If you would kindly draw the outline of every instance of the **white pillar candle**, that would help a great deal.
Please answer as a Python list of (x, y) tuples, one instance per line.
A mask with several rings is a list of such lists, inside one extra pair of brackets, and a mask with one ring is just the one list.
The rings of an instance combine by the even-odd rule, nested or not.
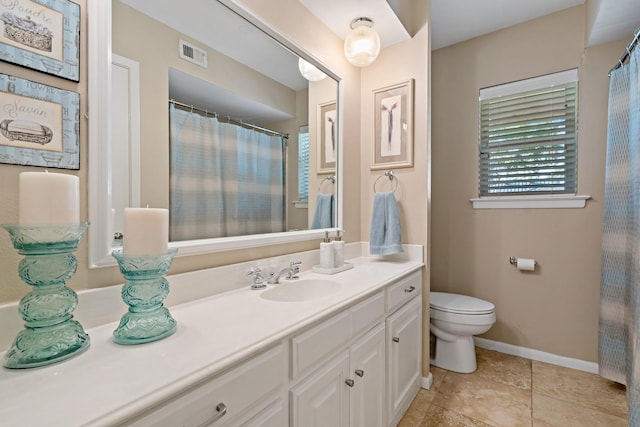
[(149, 208), (124, 208), (123, 247), (123, 254), (130, 256), (158, 254), (165, 254), (168, 250), (168, 239), (169, 217), (167, 209)]
[(79, 177), (72, 175), (46, 172), (22, 172), (19, 176), (19, 225), (41, 225), (74, 224), (79, 223)]

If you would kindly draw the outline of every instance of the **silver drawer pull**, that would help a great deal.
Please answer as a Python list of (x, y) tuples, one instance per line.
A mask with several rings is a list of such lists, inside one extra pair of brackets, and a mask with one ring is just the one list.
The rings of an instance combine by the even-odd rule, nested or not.
[(348, 380), (345, 380), (345, 382), (349, 387), (353, 387), (354, 385), (354, 380), (350, 379), (346, 379)]
[(364, 371), (359, 369), (357, 370), (355, 370), (355, 374), (360, 377), (363, 377), (364, 375)]
[(404, 291), (406, 293), (410, 293), (414, 291), (416, 289), (415, 286), (410, 286), (409, 288), (405, 288)]
[(201, 425), (209, 425), (217, 421), (225, 415), (227, 411), (227, 408), (225, 404), (221, 402), (216, 407), (217, 414), (216, 414), (211, 418)]
[(398, 343), (400, 342), (400, 338), (398, 337), (393, 337), (392, 340), (393, 342)]

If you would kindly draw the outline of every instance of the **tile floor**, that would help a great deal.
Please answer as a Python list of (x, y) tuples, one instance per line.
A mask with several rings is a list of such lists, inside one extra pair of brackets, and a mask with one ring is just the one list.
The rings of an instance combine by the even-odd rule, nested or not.
[(398, 427), (447, 427), (451, 426), (496, 427), (518, 427), (522, 426), (545, 427), (627, 427), (627, 407), (624, 387), (604, 379), (597, 375), (483, 349), (476, 348), (478, 370), (471, 374), (460, 374), (435, 367), (431, 368), (434, 380), (431, 390), (421, 389)]

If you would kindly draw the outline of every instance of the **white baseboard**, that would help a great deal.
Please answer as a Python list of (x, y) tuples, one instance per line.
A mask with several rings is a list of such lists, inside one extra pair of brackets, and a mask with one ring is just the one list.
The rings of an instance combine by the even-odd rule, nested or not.
[(433, 384), (433, 376), (431, 372), (429, 372), (429, 373), (426, 377), (422, 377), (421, 380), (422, 380), (421, 385), (422, 388), (429, 390)]
[(477, 337), (473, 337), (476, 346), (484, 349), (493, 350), (503, 353), (526, 358), (533, 360), (552, 364), (565, 367), (596, 374), (599, 372), (598, 364), (578, 359), (561, 356), (533, 349)]

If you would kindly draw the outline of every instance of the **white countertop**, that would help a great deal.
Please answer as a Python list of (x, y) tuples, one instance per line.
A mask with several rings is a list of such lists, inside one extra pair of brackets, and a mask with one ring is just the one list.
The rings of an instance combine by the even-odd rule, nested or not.
[(118, 325), (114, 322), (87, 329), (92, 344), (86, 352), (66, 361), (45, 367), (25, 370), (1, 369), (0, 374), (0, 423), (9, 426), (41, 426), (110, 425), (127, 418), (199, 380), (204, 379), (260, 350), (265, 349), (297, 330), (304, 327), (364, 298), (397, 279), (420, 269), (423, 265), (422, 260), (405, 260), (391, 261), (368, 257), (349, 260), (355, 265), (353, 269), (332, 276), (303, 271), (301, 278), (320, 278), (342, 283), (341, 290), (326, 297), (304, 302), (274, 302), (260, 297), (261, 291), (253, 291), (246, 287), (174, 306), (169, 309), (178, 324), (176, 333), (161, 341), (133, 346), (123, 346), (112, 343), (112, 332)]

